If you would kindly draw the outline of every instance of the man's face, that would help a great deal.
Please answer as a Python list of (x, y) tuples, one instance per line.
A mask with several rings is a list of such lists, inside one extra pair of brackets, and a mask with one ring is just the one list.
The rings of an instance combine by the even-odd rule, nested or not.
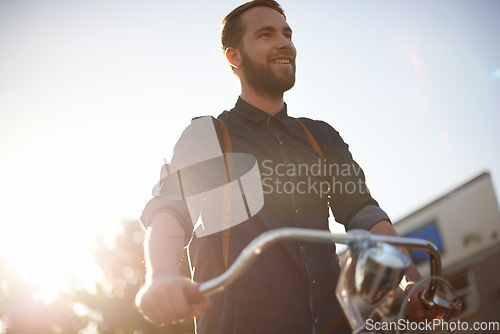
[(280, 95), (294, 86), (295, 80), (295, 67), (296, 50), (291, 40), (292, 32), (286, 21), (280, 13), (270, 8), (264, 7), (257, 7), (249, 10), (242, 15), (241, 22), (244, 27), (244, 32), (240, 49), (241, 61), (241, 66), (243, 74), (242, 80), (246, 80), (255, 90), (275, 96)]

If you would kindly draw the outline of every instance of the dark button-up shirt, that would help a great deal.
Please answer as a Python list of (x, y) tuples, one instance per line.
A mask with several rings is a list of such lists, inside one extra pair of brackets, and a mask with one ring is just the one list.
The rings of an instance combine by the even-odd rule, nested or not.
[[(233, 110), (224, 112), (217, 118), (224, 120), (231, 138), (233, 152), (250, 154), (255, 157), (259, 166), (264, 196), (264, 206), (252, 217), (230, 228), (229, 263), (230, 265), (248, 243), (265, 231), (283, 227), (293, 227), (324, 230), (329, 230), (329, 207), (337, 221), (345, 226), (347, 230), (359, 228), (368, 229), (378, 222), (389, 219), (371, 196), (365, 184), (364, 174), (349, 152), (348, 148), (336, 130), (326, 123), (305, 118), (299, 118), (317, 141), (324, 156), (324, 162), (310, 143), (300, 125), (293, 118), (288, 116), (286, 107), (273, 117), (239, 98)], [(335, 254), (335, 246), (298, 241), (285, 241), (265, 251), (247, 273), (223, 292), (213, 297), (213, 307), (198, 320), (198, 333), (205, 334), (223, 333), (296, 334), (327, 333), (349, 333), (350, 329), (335, 296), (335, 289), (340, 270)], [(220, 232), (201, 237), (194, 236), (192, 220), (184, 202), (154, 198), (145, 208), (141, 220), (147, 226), (157, 212), (166, 211), (176, 216), (186, 231), (186, 242), (190, 248), (195, 281), (202, 282), (217, 276), (225, 270)], [(221, 143), (222, 137), (219, 125), (215, 120), (214, 124)], [(201, 179), (210, 175), (199, 175)]]

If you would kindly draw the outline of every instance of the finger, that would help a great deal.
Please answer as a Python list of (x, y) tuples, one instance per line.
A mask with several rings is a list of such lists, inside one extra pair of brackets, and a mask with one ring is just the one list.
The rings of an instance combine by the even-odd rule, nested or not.
[(173, 280), (165, 282), (165, 284), (158, 284), (154, 286), (154, 288), (147, 290), (143, 297), (143, 309), (145, 314), (156, 324), (170, 324), (183, 318), (187, 315), (182, 314), (182, 310), (175, 306), (180, 302), (177, 299), (175, 291), (182, 290), (182, 286), (183, 282)]
[(186, 288), (189, 288), (193, 285), (189, 282), (183, 282), (182, 285), (183, 287), (180, 286), (179, 288), (170, 290), (172, 291), (168, 299), (170, 308), (172, 312), (176, 316), (176, 320), (180, 320), (193, 315), (191, 308), (187, 300), (184, 292)]
[(207, 299), (206, 299), (200, 303), (193, 305), (192, 306), (193, 313), (195, 317), (199, 317), (206, 311), (211, 307), (212, 303)]
[(159, 325), (168, 324), (176, 320), (176, 316), (175, 312), (168, 301), (168, 295), (165, 293), (161, 293), (161, 291), (156, 291), (145, 298), (142, 306), (142, 310), (146, 317), (150, 319), (154, 323)]
[(148, 302), (150, 303), (144, 303), (141, 309), (141, 310), (145, 317), (153, 323), (159, 325), (161, 325), (169, 323), (170, 321), (169, 319), (165, 317), (165, 307), (159, 304), (152, 302)]

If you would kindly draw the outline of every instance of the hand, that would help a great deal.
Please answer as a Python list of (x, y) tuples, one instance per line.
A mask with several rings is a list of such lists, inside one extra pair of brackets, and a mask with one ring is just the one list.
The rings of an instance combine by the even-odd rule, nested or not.
[[(199, 317), (204, 312), (211, 306), (210, 301), (196, 290), (196, 285), (186, 278), (179, 275), (165, 275), (148, 280), (144, 286), (140, 289), (136, 297), (136, 305), (140, 312), (151, 322), (160, 325), (169, 324), (191, 316)], [(186, 297), (186, 291), (190, 291), (193, 295), (193, 291), (199, 301), (190, 305)]]
[[(442, 307), (438, 306), (430, 307), (426, 307), (421, 300), (420, 295), (430, 287), (426, 284), (421, 284), (409, 297), (409, 301), (407, 305), (405, 310), (405, 314), (408, 320), (412, 322), (422, 322), (426, 320), (430, 321), (434, 319), (443, 319), (446, 315), (446, 310)], [(405, 293), (408, 294), (414, 284), (410, 284), (405, 288)], [(438, 296), (445, 299), (446, 297), (442, 292), (438, 292)]]

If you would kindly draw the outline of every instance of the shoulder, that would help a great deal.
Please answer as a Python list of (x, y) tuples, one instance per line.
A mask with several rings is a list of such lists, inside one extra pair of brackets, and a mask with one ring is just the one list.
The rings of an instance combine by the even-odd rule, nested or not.
[(183, 157), (183, 161), (187, 164), (199, 158), (199, 156), (208, 157), (207, 159), (220, 153), (220, 149), (218, 131), (218, 125), (214, 117), (210, 116), (200, 116), (192, 119), (190, 124), (184, 129), (174, 148), (174, 152), (177, 157)]
[(339, 137), (339, 132), (328, 123), (321, 120), (317, 120), (305, 117), (297, 117), (296, 119), (300, 121), (315, 137), (318, 136), (325, 137), (323, 136), (329, 137), (333, 136), (334, 137)]
[(318, 143), (321, 148), (325, 154), (339, 154), (342, 152), (348, 152), (349, 148), (348, 144), (344, 141), (339, 132), (328, 123), (324, 121), (320, 120), (316, 120), (304, 117), (299, 117), (301, 118), (297, 118), (307, 129)]
[[(199, 116), (192, 118), (191, 123), (186, 129), (189, 133), (189, 129), (192, 128), (199, 129), (201, 125), (205, 133), (207, 129), (214, 129), (217, 136), (220, 140), (222, 137), (221, 123), (223, 123), (227, 126), (230, 126), (231, 123), (234, 122), (234, 119), (232, 110), (228, 111), (229, 110), (225, 110), (216, 117), (211, 115)], [(194, 131), (199, 133), (199, 131)]]

